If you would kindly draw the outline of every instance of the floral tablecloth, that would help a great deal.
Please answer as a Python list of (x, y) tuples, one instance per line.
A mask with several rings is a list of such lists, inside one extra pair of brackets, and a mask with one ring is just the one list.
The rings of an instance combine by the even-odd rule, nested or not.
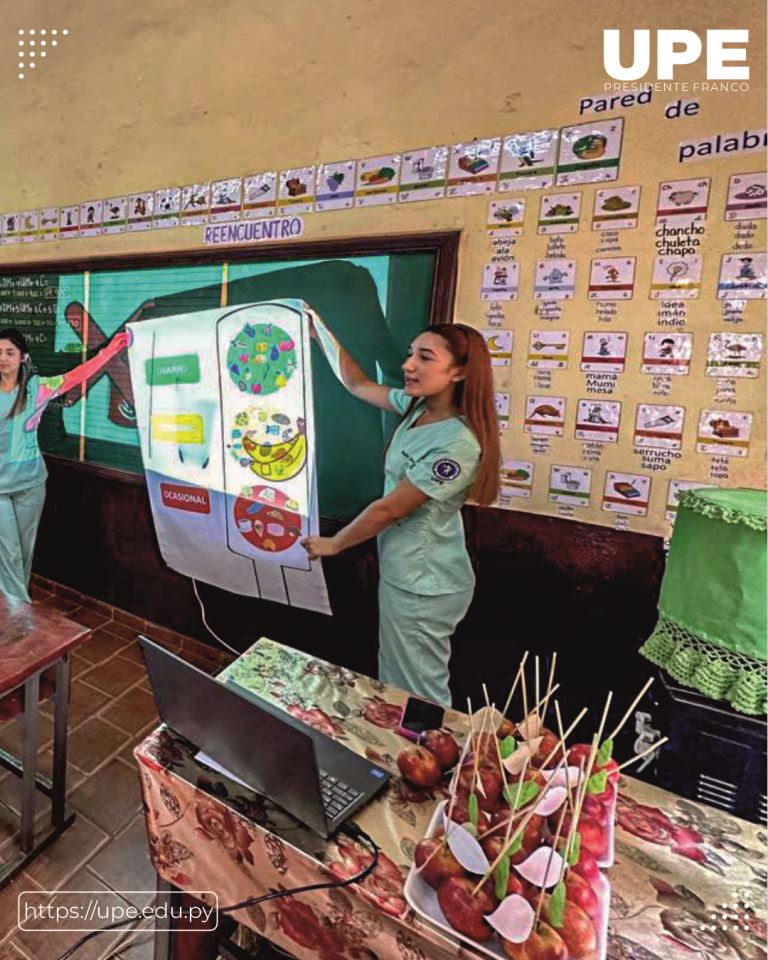
[[(235, 919), (303, 960), (432, 960), (476, 956), (416, 916), (403, 898), (403, 883), (416, 845), (445, 789), (417, 790), (398, 778), (395, 757), (405, 743), (394, 731), (407, 693), (263, 638), (221, 673), (396, 774), (384, 792), (357, 815), (356, 821), (382, 849), (379, 865), (361, 886), (313, 893), (269, 902), (234, 914)], [(692, 960), (766, 960), (765, 887), (765, 834), (756, 826), (629, 778), (621, 779), (614, 865), (608, 874), (612, 886), (609, 960)], [(367, 850), (345, 836), (326, 842), (298, 824), (267, 801), (196, 761), (191, 745), (162, 726), (137, 747), (151, 856), (158, 874), (183, 890), (215, 890), (222, 906), (270, 891), (356, 875), (368, 860)], [(444, 724), (460, 739), (467, 733), (467, 717), (448, 711)], [(735, 903), (752, 903), (753, 910), (735, 912)]]

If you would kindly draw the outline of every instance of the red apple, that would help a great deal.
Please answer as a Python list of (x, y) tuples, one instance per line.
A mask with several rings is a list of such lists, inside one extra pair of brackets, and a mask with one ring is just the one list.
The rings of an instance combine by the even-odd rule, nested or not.
[(607, 840), (606, 830), (597, 819), (581, 814), (577, 828), (581, 836), (581, 842), (582, 848), (593, 854), (597, 858), (601, 858), (606, 854)]
[(593, 854), (589, 853), (586, 849), (581, 849), (578, 862), (571, 868), (571, 872), (573, 872), (584, 879), (597, 893), (600, 888), (600, 882), (601, 872), (596, 859)]
[(574, 903), (582, 909), (590, 918), (594, 918), (599, 912), (600, 906), (597, 895), (589, 883), (570, 869), (566, 877), (566, 899)]
[[(467, 824), (470, 820), (469, 811), (468, 807), (469, 795), (463, 792), (459, 792), (454, 803), (451, 812), (451, 820), (459, 824)], [(487, 831), (489, 824), (489, 816), (484, 810), (479, 810), (477, 826), (478, 837), (481, 837)]]
[(486, 914), (493, 912), (497, 904), (484, 886), (474, 893), (476, 881), (468, 878), (449, 877), (439, 887), (437, 896), (440, 907), (448, 923), (457, 931), (479, 942), (485, 942), (491, 939), (494, 931), (484, 918)]
[(531, 764), (535, 767), (540, 767), (546, 762), (548, 767), (555, 765), (562, 759), (562, 750), (559, 746), (560, 742), (560, 738), (554, 733), (543, 726), (539, 735), (543, 738), (535, 754), (531, 759)]
[(548, 924), (542, 921), (531, 934), (527, 940), (519, 944), (501, 938), (502, 948), (506, 956), (512, 960), (568, 960), (568, 950), (563, 940), (558, 932)]
[(496, 735), (498, 739), (502, 740), (509, 736), (514, 736), (517, 731), (517, 725), (505, 717), (502, 720), (496, 731)]
[[(558, 927), (557, 931), (568, 949), (570, 960), (581, 960), (596, 951), (597, 945), (597, 937), (594, 925), (585, 912), (572, 901), (566, 900), (562, 926)], [(548, 909), (550, 897), (545, 895), (544, 902), (543, 915), (547, 921), (551, 922)]]
[(458, 762), (460, 751), (458, 744), (449, 731), (444, 729), (428, 730), (422, 738), (422, 744), (434, 754), (443, 770), (453, 766)]
[(403, 777), (410, 783), (418, 787), (433, 787), (441, 778), (441, 769), (437, 759), (429, 750), (421, 746), (413, 746), (400, 751), (397, 757), (398, 767)]
[[(420, 873), (426, 883), (437, 889), (444, 880), (451, 876), (458, 877), (465, 877), (465, 870), (455, 858), (445, 842), (439, 838), (424, 838), (416, 847), (414, 859), (417, 867), (421, 867), (425, 862), (429, 861)], [(435, 853), (436, 847), (440, 849)]]
[(602, 824), (606, 824), (608, 817), (608, 806), (601, 800), (602, 795), (595, 795), (585, 794), (582, 810), (583, 814), (596, 820)]
[(478, 804), (481, 809), (492, 813), (498, 809), (503, 782), (502, 776), (499, 770), (485, 765), (479, 765), (477, 771), (477, 777), (482, 785), (483, 792), (478, 789), (475, 779), (475, 769), (473, 763), (467, 763), (462, 766), (459, 776), (459, 791), (469, 793), (474, 791), (477, 796)]

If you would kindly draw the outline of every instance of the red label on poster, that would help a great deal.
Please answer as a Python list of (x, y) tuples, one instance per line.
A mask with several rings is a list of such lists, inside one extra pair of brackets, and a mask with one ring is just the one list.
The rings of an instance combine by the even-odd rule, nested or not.
[(209, 491), (203, 488), (161, 483), (160, 488), (163, 505), (169, 508), (204, 514), (210, 514), (210, 498)]

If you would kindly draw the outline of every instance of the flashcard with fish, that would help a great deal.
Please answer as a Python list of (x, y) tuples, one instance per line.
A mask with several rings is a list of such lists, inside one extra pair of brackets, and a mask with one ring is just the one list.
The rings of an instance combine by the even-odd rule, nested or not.
[(534, 466), (533, 462), (511, 459), (503, 459), (500, 471), (500, 479), (499, 502), (503, 505), (507, 505), (512, 498), (531, 498), (534, 479)]
[(101, 200), (93, 200), (81, 204), (79, 211), (79, 236), (83, 237), (94, 236), (100, 236), (102, 233), (102, 223), (103, 205)]
[(750, 441), (753, 417), (752, 413), (731, 411), (703, 410), (699, 419), (696, 450), (702, 453), (745, 458), (749, 455)]
[(489, 201), (487, 219), (487, 232), (490, 237), (510, 237), (522, 235), (523, 231), (525, 208), (525, 198), (510, 198), (506, 200)]
[(565, 504), (577, 507), (589, 507), (592, 477), (591, 469), (572, 466), (552, 465), (550, 470), (549, 493), (550, 502)]
[(355, 206), (369, 206), (393, 204), (397, 202), (401, 161), (401, 154), (392, 154), (359, 160), (357, 164), (357, 172), (355, 190)]
[(706, 374), (710, 376), (752, 378), (758, 377), (763, 348), (763, 334), (745, 333), (738, 334), (716, 333), (709, 337)]
[(675, 522), (679, 505), (679, 496), (681, 492), (692, 489), (713, 488), (717, 485), (705, 482), (680, 480), (670, 480), (668, 485), (665, 517), (672, 525)]
[(636, 447), (680, 450), (682, 445), (685, 411), (684, 407), (678, 406), (643, 404), (637, 406), (633, 443)]
[(598, 258), (591, 261), (590, 277), (588, 291), (588, 300), (627, 300), (632, 298), (634, 287), (636, 257), (626, 258)]
[(524, 429), (526, 433), (553, 436), (562, 436), (564, 431), (566, 401), (566, 397), (534, 396), (526, 396)]
[(79, 219), (80, 209), (79, 205), (60, 207), (59, 234), (61, 238), (71, 238), (79, 236)]
[(641, 194), (641, 186), (617, 187), (596, 190), (591, 229), (597, 231), (631, 229), (637, 227)]
[(125, 232), (127, 223), (128, 196), (121, 196), (107, 199), (103, 201), (102, 208), (102, 232), (105, 234), (119, 234)]
[(568, 365), (569, 331), (535, 330), (530, 334), (527, 367), (534, 369), (565, 369)]
[(509, 366), (511, 362), (513, 343), (513, 331), (509, 330), (496, 330), (493, 329), (481, 331), (486, 343), (487, 347), (491, 357), (491, 362), (492, 366)]
[(693, 336), (689, 333), (664, 333), (650, 332), (645, 334), (644, 341), (642, 365), (641, 369), (643, 373), (655, 375), (689, 375), (693, 342)]
[(602, 501), (602, 509), (607, 511), (638, 516), (647, 516), (651, 485), (651, 477), (608, 471), (606, 475)]
[(39, 214), (38, 210), (29, 210), (20, 212), (20, 222), (22, 242), (26, 243), (35, 242), (39, 239)]
[(711, 182), (709, 178), (667, 181), (660, 184), (657, 206), (656, 226), (684, 227), (702, 223), (706, 220)]
[(311, 166), (282, 171), (279, 176), (278, 203), (278, 211), (294, 214), (299, 214), (312, 212), (314, 208), (315, 166)]
[(177, 227), (180, 223), (182, 198), (181, 193), (181, 188), (171, 187), (155, 191), (154, 203), (153, 228)]
[(768, 176), (764, 170), (750, 173), (732, 175), (729, 180), (724, 220), (731, 221), (757, 219), (765, 219), (768, 215)]
[(180, 216), (182, 225), (186, 226), (207, 224), (209, 219), (211, 203), (211, 186), (210, 182), (187, 185), (181, 189), (181, 207)]
[(241, 213), (243, 182), (240, 177), (213, 182), (211, 186), (211, 205), (209, 217), (209, 222), (227, 222), (241, 219)]
[(493, 193), (495, 191), (501, 146), (500, 137), (456, 144), (451, 147), (448, 172), (447, 196), (451, 197)]
[(598, 401), (585, 399), (578, 401), (575, 436), (579, 440), (603, 443), (610, 443), (618, 440), (621, 417), (621, 403), (616, 401)]
[(127, 232), (133, 232), (151, 230), (154, 204), (154, 195), (151, 191), (146, 193), (139, 193), (130, 195), (128, 205)]
[(536, 131), (508, 136), (503, 141), (498, 187), (500, 193), (520, 189), (542, 189), (550, 187), (554, 184), (555, 169), (559, 140), (559, 129), (545, 129)]
[(722, 256), (718, 286), (718, 300), (740, 299), (765, 299), (768, 295), (768, 254), (761, 252), (747, 254), (741, 253), (735, 254), (726, 254)]
[(480, 298), (484, 301), (503, 301), (514, 300), (518, 299), (519, 283), (519, 264), (514, 258), (504, 263), (487, 263), (483, 269), (483, 279)]
[(621, 373), (625, 370), (628, 337), (628, 333), (595, 331), (584, 333), (581, 362), (581, 370), (588, 372)]
[(503, 431), (507, 429), (509, 425), (510, 411), (510, 394), (506, 392), (494, 392), (495, 409), (498, 422), (499, 430)]
[(576, 275), (576, 261), (560, 258), (552, 258), (537, 261), (535, 274), (534, 289), (534, 296), (536, 300), (559, 300), (572, 299), (575, 291)]
[(356, 160), (323, 164), (317, 166), (315, 198), (315, 206), (317, 210), (322, 212), (340, 209), (347, 209), (353, 207), (355, 200), (355, 190)]
[(654, 259), (650, 297), (654, 299), (666, 300), (671, 299), (690, 299), (699, 298), (702, 264), (702, 255), (695, 254), (682, 256), (670, 255), (659, 256)]
[(60, 212), (58, 207), (49, 207), (40, 209), (39, 220), (39, 230), (42, 241), (49, 241), (58, 239), (59, 233), (59, 218)]
[(555, 194), (545, 194), (541, 197), (537, 230), (538, 234), (562, 234), (573, 233), (578, 231), (582, 197), (581, 193), (557, 193)]
[(561, 129), (560, 148), (557, 164), (556, 185), (561, 186), (573, 184), (612, 181), (618, 179), (623, 133), (623, 118), (605, 121), (587, 122)]
[(444, 198), (446, 189), (448, 160), (449, 152), (447, 145), (409, 151), (403, 154), (400, 175), (400, 186), (398, 198), (399, 202), (406, 202)]
[(2, 215), (2, 236), (3, 244), (11, 245), (16, 244), (21, 242), (21, 233), (20, 216), (17, 211), (12, 213), (7, 213)]
[(277, 200), (278, 180), (277, 171), (269, 171), (253, 175), (244, 178), (243, 219), (257, 219), (273, 217), (277, 211)]

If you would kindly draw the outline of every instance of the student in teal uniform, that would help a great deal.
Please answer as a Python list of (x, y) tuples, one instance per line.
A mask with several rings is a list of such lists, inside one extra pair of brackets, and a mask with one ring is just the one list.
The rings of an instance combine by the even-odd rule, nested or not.
[(332, 538), (312, 536), (302, 541), (311, 559), (332, 556), (377, 535), (380, 572), (379, 595), (379, 678), (431, 700), (450, 706), (449, 674), (450, 638), (468, 610), (476, 581), (466, 549), (460, 509), (467, 498), (487, 506), (497, 497), (500, 454), (490, 358), (484, 339), (477, 331), (460, 323), (432, 326), (414, 340), (403, 366), (406, 386), (394, 389), (372, 382), (334, 337), (322, 320), (312, 311), (313, 334), (339, 379), (355, 397), (403, 417), (386, 452), (384, 494)]
[(34, 375), (26, 339), (20, 331), (10, 328), (0, 331), (0, 593), (11, 599), (29, 602), (28, 588), (35, 540), (45, 497), (46, 468), (38, 447), (37, 428), (46, 405), (54, 398), (83, 383), (128, 345), (130, 333), (119, 333), (97, 356), (62, 375), (44, 378)]

